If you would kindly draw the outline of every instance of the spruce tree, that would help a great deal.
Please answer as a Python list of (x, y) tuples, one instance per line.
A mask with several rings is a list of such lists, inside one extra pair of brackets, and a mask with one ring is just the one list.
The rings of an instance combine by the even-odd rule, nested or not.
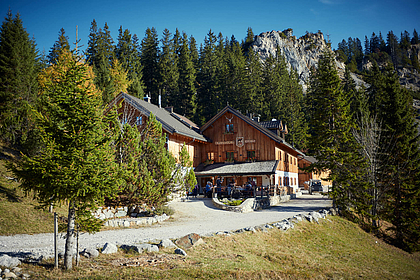
[(178, 93), (177, 99), (172, 99), (172, 103), (171, 103), (174, 107), (175, 111), (185, 116), (190, 119), (194, 119), (196, 114), (197, 106), (196, 76), (196, 72), (191, 54), (188, 45), (188, 41), (187, 34), (183, 32), (183, 38), (179, 56), (178, 65), (179, 76), (178, 83), (179, 95)]
[(47, 206), (68, 202), (68, 222), (64, 263), (66, 269), (72, 269), (72, 263), (74, 244), (75, 222), (91, 217), (90, 211), (103, 202), (104, 196), (113, 196), (120, 185), (118, 166), (115, 162), (115, 153), (113, 148), (116, 119), (115, 115), (104, 116), (101, 105), (102, 97), (93, 84), (93, 73), (87, 65), (79, 61), (77, 56), (64, 50), (59, 57), (56, 64), (43, 71), (40, 76), (40, 103), (35, 118), (42, 142), (42, 148), (40, 152), (31, 158), (24, 154), (14, 171), (21, 181), (21, 186), (27, 191), (34, 191), (34, 195), (42, 205)]
[(159, 74), (159, 69), (158, 60), (159, 56), (158, 41), (158, 36), (155, 28), (153, 27), (148, 29), (147, 27), (145, 36), (141, 42), (141, 64), (143, 68), (143, 79), (145, 87), (145, 94), (151, 96), (153, 100), (157, 100), (158, 89), (160, 77)]
[(14, 18), (10, 9), (6, 17), (1, 26), (0, 31), (0, 136), (3, 141), (27, 152), (32, 149), (34, 131), (31, 120), (29, 106), (35, 106), (37, 98), (37, 77), (40, 66), (34, 40), (30, 39), (28, 34), (24, 28), (19, 13)]
[(60, 54), (63, 50), (69, 51), (70, 49), (69, 41), (68, 40), (68, 36), (65, 35), (65, 31), (64, 28), (61, 28), (59, 34), (58, 40), (56, 41), (51, 49), (49, 54), (47, 57), (50, 64), (55, 64)]
[(218, 58), (216, 54), (216, 41), (217, 39), (211, 29), (205, 38), (204, 46), (200, 52), (200, 65), (199, 67), (200, 71), (198, 72), (197, 79), (200, 86), (198, 89), (199, 119), (196, 119), (197, 123), (203, 124), (211, 118), (217, 111), (222, 109), (218, 107), (217, 88), (216, 79), (218, 63), (217, 60)]
[(308, 140), (308, 147), (310, 152), (318, 161), (311, 165), (311, 170), (322, 171), (330, 171), (329, 178), (332, 182), (332, 187), (331, 194), (333, 199), (334, 205), (340, 209), (343, 213), (347, 212), (350, 205), (350, 194), (356, 194), (358, 190), (351, 183), (356, 175), (354, 166), (359, 164), (357, 156), (353, 151), (357, 150), (351, 131), (353, 124), (350, 112), (350, 101), (348, 97), (344, 92), (334, 64), (332, 54), (326, 50), (318, 63), (318, 68), (311, 74), (310, 85), (308, 91), (308, 97), (310, 102), (311, 116), (310, 120), (311, 134)]
[(409, 251), (416, 251), (420, 249), (419, 243), (420, 239), (420, 230), (418, 226), (420, 223), (420, 217), (419, 213), (420, 205), (420, 161), (419, 138), (417, 127), (414, 117), (414, 113), (412, 109), (412, 98), (406, 89), (402, 88), (394, 70), (388, 67), (383, 74), (383, 91), (386, 96), (382, 104), (380, 113), (383, 121), (384, 136), (381, 142), (381, 146), (391, 147), (387, 155), (388, 159), (388, 165), (384, 167), (383, 174), (383, 184), (387, 186), (389, 190), (386, 204), (383, 213), (392, 224), (396, 234), (395, 240), (397, 245)]
[(162, 48), (159, 57), (159, 63), (158, 61), (159, 71), (160, 75), (159, 86), (158, 86), (161, 91), (162, 97), (162, 105), (165, 107), (170, 105), (174, 105), (178, 97), (179, 92), (178, 87), (178, 81), (179, 77), (178, 68), (178, 63), (177, 48), (175, 45), (175, 40), (178, 41), (177, 35), (172, 39), (172, 35), (168, 29), (163, 30), (163, 37), (161, 41)]

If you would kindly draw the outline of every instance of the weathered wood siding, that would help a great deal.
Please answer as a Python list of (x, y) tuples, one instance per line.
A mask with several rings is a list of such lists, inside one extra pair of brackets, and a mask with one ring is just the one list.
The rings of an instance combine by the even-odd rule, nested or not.
[[(298, 173), (296, 151), (274, 141), (260, 131), (255, 128), (236, 116), (229, 112), (226, 113), (213, 122), (203, 133), (207, 137), (213, 141), (205, 146), (201, 154), (203, 161), (208, 158), (217, 162), (223, 162), (227, 161), (227, 152), (233, 152), (235, 161), (239, 162), (243, 162), (253, 159), (248, 158), (250, 152), (255, 151), (255, 160), (260, 161), (279, 160), (278, 170)], [(226, 126), (233, 123), (233, 132), (227, 132)], [(290, 154), (294, 152), (294, 155)]]

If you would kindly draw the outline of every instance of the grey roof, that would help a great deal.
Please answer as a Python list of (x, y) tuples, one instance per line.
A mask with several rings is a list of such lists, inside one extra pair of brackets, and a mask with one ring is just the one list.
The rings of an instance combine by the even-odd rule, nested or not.
[(224, 176), (235, 175), (239, 176), (256, 175), (262, 175), (275, 174), (279, 161), (273, 160), (275, 161), (267, 161), (244, 163), (217, 163), (205, 166), (204, 164), (201, 164), (194, 169), (196, 177), (217, 176)]
[(201, 141), (208, 142), (208, 140), (192, 126), (188, 123), (184, 121), (180, 118), (175, 113), (171, 113), (165, 109), (160, 107), (141, 99), (137, 98), (126, 93), (121, 92), (114, 100), (110, 105), (112, 105), (119, 102), (119, 100), (124, 99), (128, 103), (148, 117), (153, 113), (157, 120), (162, 124), (162, 128), (169, 133), (172, 134), (176, 133), (185, 136)]

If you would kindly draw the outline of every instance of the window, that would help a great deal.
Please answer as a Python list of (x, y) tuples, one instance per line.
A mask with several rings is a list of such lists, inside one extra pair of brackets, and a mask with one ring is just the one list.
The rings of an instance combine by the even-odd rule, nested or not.
[(234, 152), (226, 152), (226, 161), (233, 162), (234, 160)]
[(207, 159), (210, 160), (214, 160), (214, 152), (208, 152), (207, 155)]
[(247, 160), (255, 160), (256, 156), (255, 158), (255, 151), (253, 150), (249, 150), (251, 151), (247, 151)]
[(137, 116), (136, 119), (136, 125), (138, 126), (143, 124), (142, 117), (143, 116)]
[(230, 124), (226, 124), (226, 129), (225, 133), (232, 133), (234, 132), (234, 128), (233, 124), (229, 123)]

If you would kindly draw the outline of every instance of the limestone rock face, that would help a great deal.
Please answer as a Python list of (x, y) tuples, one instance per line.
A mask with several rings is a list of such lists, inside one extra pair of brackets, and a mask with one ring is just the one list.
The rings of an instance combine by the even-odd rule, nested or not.
[[(252, 49), (258, 54), (261, 60), (267, 59), (270, 55), (275, 56), (277, 55), (277, 46), (279, 47), (282, 55), (284, 56), (289, 69), (293, 68), (297, 71), (301, 85), (305, 93), (307, 90), (307, 84), (309, 81), (310, 71), (312, 68), (316, 68), (321, 55), (326, 50), (331, 50), (325, 40), (323, 33), (319, 31), (318, 33), (308, 33), (297, 39), (293, 34), (293, 29), (288, 29), (283, 31), (274, 31), (262, 33), (260, 35), (256, 36), (254, 41), (251, 45)], [(336, 61), (336, 65), (339, 75), (343, 78), (345, 67), (344, 63)], [(366, 85), (363, 81), (359, 79), (356, 75), (352, 74), (357, 86)]]
[(276, 56), (277, 45), (280, 49), (282, 54), (285, 58), (289, 68), (291, 67), (295, 69), (299, 76), (300, 82), (306, 91), (306, 84), (309, 79), (309, 74), (312, 67), (316, 68), (320, 56), (324, 50), (329, 48), (325, 42), (324, 35), (320, 32), (314, 34), (312, 33), (308, 33), (298, 39), (293, 34), (293, 32), (290, 28), (282, 32), (280, 31), (274, 31), (262, 33), (256, 37), (252, 45), (252, 49), (258, 54), (263, 61), (271, 55)]

